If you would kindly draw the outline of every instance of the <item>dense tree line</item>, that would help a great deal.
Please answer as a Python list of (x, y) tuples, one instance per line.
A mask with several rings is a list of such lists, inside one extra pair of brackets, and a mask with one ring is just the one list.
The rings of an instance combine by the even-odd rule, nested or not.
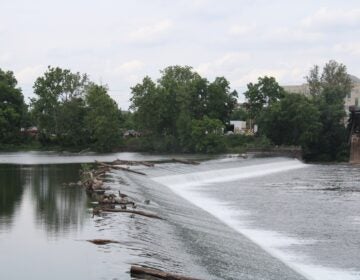
[[(344, 101), (345, 96), (351, 92), (352, 84), (345, 66), (334, 61), (329, 61), (321, 71), (318, 65), (311, 69), (307, 80), (310, 92), (309, 96), (285, 92), (273, 77), (260, 77), (257, 83), (249, 83), (244, 94), (247, 100), (245, 106), (237, 107), (237, 92), (232, 90), (228, 81), (223, 77), (217, 77), (211, 82), (200, 75), (190, 67), (173, 66), (162, 69), (160, 78), (156, 81), (146, 76), (142, 81), (131, 88), (131, 111), (125, 114), (121, 113), (115, 101), (108, 95), (106, 87), (93, 83), (86, 74), (74, 73), (67, 69), (49, 66), (43, 75), (37, 78), (33, 86), (35, 95), (28, 107), (25, 103), (23, 95), (12, 72), (0, 70), (0, 142), (2, 146), (10, 144), (17, 145), (27, 140), (20, 128), (35, 126), (39, 129), (37, 140), (43, 147), (80, 150), (88, 148), (97, 151), (111, 151), (125, 145), (125, 149), (164, 152), (221, 152), (233, 147), (248, 145), (293, 145), (302, 147), (305, 158), (309, 160), (339, 160), (346, 159), (347, 154)], [(224, 129), (229, 123), (230, 119), (247, 120), (250, 127), (258, 123), (259, 129), (257, 136), (224, 137)], [(135, 130), (141, 137), (123, 140), (123, 132), (128, 129)]]
[(117, 105), (107, 93), (106, 87), (97, 85), (91, 82), (85, 74), (73, 73), (67, 69), (48, 67), (47, 71), (40, 77), (36, 79), (33, 89), (36, 97), (31, 100), (29, 110), (24, 101), (24, 97), (20, 89), (16, 87), (17, 82), (12, 72), (0, 71), (0, 145), (17, 145), (29, 141), (26, 132), (27, 127), (36, 126), (38, 130), (37, 138), (42, 147), (51, 149), (57, 147), (62, 149), (79, 150), (89, 148), (98, 151), (110, 151), (120, 146), (122, 139), (121, 127), (122, 117)]
[[(274, 95), (277, 98), (266, 106), (264, 102), (258, 102), (258, 100), (249, 98), (250, 103), (255, 102), (261, 105), (261, 110), (257, 110), (255, 115), (260, 128), (260, 132), (271, 140), (275, 145), (297, 145), (301, 146), (303, 150), (304, 158), (308, 160), (332, 161), (339, 160), (346, 160), (348, 156), (347, 137), (345, 122), (346, 113), (344, 103), (344, 98), (351, 92), (352, 84), (345, 66), (334, 61), (330, 61), (325, 65), (321, 74), (319, 72), (319, 66), (314, 66), (306, 80), (309, 84), (310, 96), (291, 93), (286, 93), (278, 94), (281, 90), (271, 90), (264, 92), (258, 91), (258, 95), (267, 100), (272, 100)], [(251, 84), (249, 90), (254, 95), (253, 88)], [(278, 85), (274, 84), (271, 88), (278, 88)], [(260, 84), (264, 80), (259, 80)]]
[(17, 87), (17, 81), (12, 71), (8, 71), (6, 72), (0, 69), (0, 143), (5, 144), (10, 144), (17, 143), (21, 142), (21, 137), (20, 130), (26, 123), (27, 106), (24, 101), (24, 97), (22, 93), (20, 88)]
[(134, 112), (134, 118), (138, 129), (142, 130), (145, 134), (144, 141), (147, 149), (169, 151), (196, 152), (215, 152), (224, 150), (224, 144), (222, 138), (224, 126), (229, 122), (231, 114), (237, 102), (237, 92), (230, 90), (229, 82), (223, 77), (218, 77), (212, 83), (202, 77), (190, 67), (173, 66), (164, 69), (161, 73), (161, 77), (155, 82), (149, 77), (145, 77), (142, 82), (132, 88), (131, 108)]

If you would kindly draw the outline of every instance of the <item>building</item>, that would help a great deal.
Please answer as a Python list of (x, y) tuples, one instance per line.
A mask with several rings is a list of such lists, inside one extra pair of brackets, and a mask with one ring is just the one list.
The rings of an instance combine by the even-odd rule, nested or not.
[(246, 121), (236, 120), (230, 120), (230, 124), (231, 130), (234, 134), (241, 134), (245, 133), (246, 129)]
[[(358, 107), (360, 104), (360, 79), (354, 76), (349, 75), (351, 78), (353, 83), (353, 87), (351, 93), (346, 97), (345, 98), (345, 109), (348, 114), (349, 110), (350, 106), (354, 106)], [(303, 94), (310, 97), (310, 93), (308, 84), (303, 84), (301, 85), (293, 85), (283, 86), (283, 87), (287, 92)]]

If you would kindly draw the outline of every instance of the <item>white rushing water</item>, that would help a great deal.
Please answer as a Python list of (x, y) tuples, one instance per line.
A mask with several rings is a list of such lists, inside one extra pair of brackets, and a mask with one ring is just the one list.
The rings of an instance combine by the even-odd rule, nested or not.
[(267, 230), (255, 229), (249, 225), (248, 221), (251, 214), (241, 209), (232, 207), (216, 198), (206, 196), (202, 190), (205, 185), (223, 182), (235, 181), (243, 179), (253, 178), (291, 170), (310, 167), (297, 160), (284, 159), (284, 160), (268, 163), (263, 163), (218, 170), (203, 171), (186, 174), (155, 177), (153, 180), (168, 187), (175, 193), (201, 208), (220, 220), (227, 225), (248, 238), (260, 246), (266, 251), (308, 279), (319, 280), (351, 280), (360, 279), (360, 273), (353, 271), (346, 271), (318, 265), (311, 264), (308, 256), (290, 253), (289, 246), (294, 245), (306, 244), (309, 242), (316, 242), (316, 240), (310, 240), (306, 241), (284, 235), (275, 231)]

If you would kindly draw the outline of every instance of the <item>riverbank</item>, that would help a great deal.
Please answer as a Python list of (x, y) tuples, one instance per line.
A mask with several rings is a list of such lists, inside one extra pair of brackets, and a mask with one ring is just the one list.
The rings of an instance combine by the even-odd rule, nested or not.
[[(163, 139), (147, 137), (130, 137), (121, 139), (121, 143), (111, 151), (113, 152), (127, 152), (150, 153), (180, 153), (191, 154), (191, 146), (186, 149), (181, 149), (175, 142), (172, 146)], [(0, 152), (34, 151), (45, 151), (68, 152), (76, 153), (91, 152), (98, 152), (94, 147), (86, 146), (64, 146), (57, 141), (50, 142), (45, 144), (35, 139), (27, 139), (22, 142), (11, 144), (0, 144)], [(222, 138), (222, 143), (217, 150), (215, 150), (210, 154), (231, 153), (242, 153), (249, 149), (270, 149), (274, 147), (265, 137), (259, 137), (243, 135), (224, 135)]]

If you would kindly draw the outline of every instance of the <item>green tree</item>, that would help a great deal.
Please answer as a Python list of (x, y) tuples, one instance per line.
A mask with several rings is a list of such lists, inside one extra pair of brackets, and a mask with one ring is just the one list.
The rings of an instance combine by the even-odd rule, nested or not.
[(66, 120), (66, 118), (61, 117), (62, 111), (68, 102), (72, 104), (68, 105), (73, 108), (75, 103), (76, 104), (82, 105), (81, 102), (74, 102), (73, 100), (83, 99), (85, 90), (89, 82), (88, 78), (86, 74), (74, 73), (67, 69), (56, 68), (49, 66), (48, 67), (47, 71), (35, 81), (33, 88), (37, 97), (33, 99), (31, 105), (34, 118), (42, 134), (47, 138), (49, 138), (53, 135), (55, 135), (59, 138), (63, 138), (69, 135), (68, 125), (61, 122)]
[(158, 85), (159, 93), (165, 102), (162, 106), (164, 106), (163, 114), (161, 116), (163, 121), (162, 125), (164, 134), (171, 135), (178, 137), (178, 132), (177, 125), (179, 116), (183, 110), (184, 111), (192, 116), (196, 110), (191, 110), (197, 107), (203, 93), (202, 91), (197, 92), (197, 83), (202, 82), (203, 81), (199, 74), (193, 71), (191, 67), (187, 66), (170, 66), (161, 71), (162, 75), (158, 81)]
[(346, 138), (345, 119), (346, 115), (344, 103), (344, 98), (351, 93), (352, 85), (351, 79), (346, 70), (346, 66), (335, 61), (331, 60), (324, 67), (321, 76), (320, 75), (318, 66), (314, 66), (311, 70), (307, 80), (310, 86), (313, 99), (318, 107), (320, 114), (320, 122), (322, 123), (322, 127), (318, 141), (309, 146), (308, 158), (316, 160), (344, 160), (346, 156), (347, 152)]
[(307, 151), (309, 145), (317, 142), (321, 128), (321, 124), (319, 120), (320, 114), (319, 110), (311, 100), (305, 96), (298, 94), (285, 94), (283, 98), (278, 102), (274, 103), (266, 108), (259, 119), (260, 132), (268, 137), (275, 145), (300, 145), (303, 149)]
[(27, 111), (27, 107), (24, 101), (24, 98), (20, 88), (17, 87), (17, 81), (12, 71), (4, 71), (0, 69), (0, 143), (7, 144), (12, 144), (20, 140), (20, 129), (24, 124)]
[(107, 89), (103, 86), (93, 84), (88, 87), (85, 98), (87, 107), (87, 111), (85, 119), (85, 126), (91, 138), (91, 145), (95, 151), (108, 152), (120, 147), (122, 140), (122, 133), (121, 128), (122, 120), (121, 113), (116, 103), (107, 93)]
[(161, 134), (163, 130), (164, 115), (166, 111), (165, 105), (166, 103), (162, 95), (160, 95), (157, 87), (150, 77), (145, 77), (142, 82), (131, 88), (132, 97), (131, 98), (131, 104), (130, 109), (134, 111), (134, 121), (137, 127), (142, 130), (147, 132), (151, 132), (157, 134)]
[(74, 97), (60, 104), (58, 110), (58, 128), (61, 133), (58, 137), (59, 137), (58, 142), (64, 147), (85, 148), (89, 142), (89, 133), (86, 128), (85, 123), (85, 119), (87, 111), (84, 99), (80, 97)]
[(194, 143), (191, 141), (192, 125), (192, 120), (202, 120), (206, 117), (218, 120), (224, 124), (229, 123), (230, 116), (235, 106), (237, 94), (236, 91), (230, 91), (229, 83), (224, 77), (217, 78), (210, 84), (207, 79), (202, 77), (190, 67), (186, 66), (170, 66), (161, 71), (161, 76), (155, 84), (149, 77), (145, 77), (142, 82), (132, 88), (131, 108), (134, 112), (134, 120), (138, 127), (150, 137), (157, 148), (161, 142), (163, 147), (167, 147), (171, 150), (192, 151)]
[(275, 102), (279, 101), (284, 95), (284, 89), (276, 82), (275, 78), (271, 77), (264, 76), (258, 78), (258, 83), (253, 84), (252, 82), (247, 85), (247, 90), (244, 94), (247, 100), (249, 109), (249, 114), (251, 119), (255, 121), (258, 117), (264, 107), (268, 106)]
[(233, 120), (241, 120), (246, 121), (248, 119), (249, 115), (249, 114), (246, 109), (242, 108), (237, 108), (236, 110), (235, 108), (230, 117)]
[(237, 99), (238, 95), (236, 91), (230, 91), (230, 83), (223, 77), (217, 77), (214, 82), (211, 83), (208, 88), (208, 95), (207, 110), (206, 114), (211, 118), (221, 120), (225, 125), (229, 122), (231, 114), (233, 111), (237, 103)]
[(191, 135), (191, 139), (193, 143), (193, 151), (195, 152), (210, 153), (214, 153), (224, 151), (225, 147), (223, 139), (223, 129), (224, 127), (221, 121), (217, 119), (211, 119), (206, 116), (200, 120), (193, 120), (192, 122)]

